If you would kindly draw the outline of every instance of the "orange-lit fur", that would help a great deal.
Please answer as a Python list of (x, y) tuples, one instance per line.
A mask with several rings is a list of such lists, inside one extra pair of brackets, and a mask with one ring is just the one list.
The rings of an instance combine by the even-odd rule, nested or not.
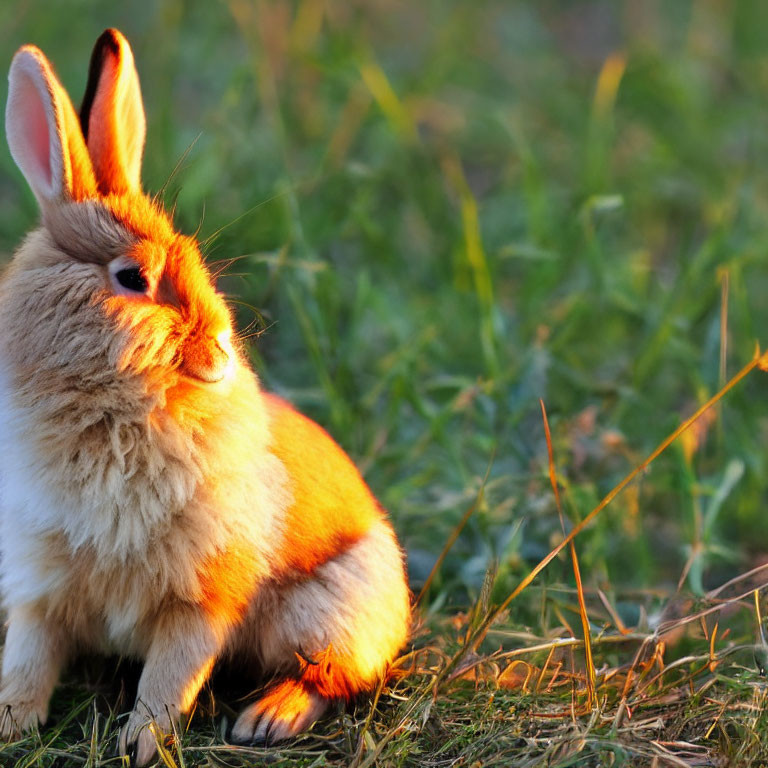
[[(345, 454), (316, 423), (298, 413), (288, 403), (273, 395), (263, 395), (271, 427), (270, 449), (286, 468), (292, 479), (292, 502), (285, 512), (284, 548), (280, 555), (280, 571), (310, 574), (321, 564), (337, 553), (346, 550), (363, 536), (381, 515), (376, 501)], [(354, 515), (349, 514), (349, 508), (356, 510)]]
[(161, 208), (141, 192), (139, 179), (145, 120), (129, 46), (119, 33), (109, 29), (97, 42), (80, 117), (88, 136), (84, 136), (68, 98), (41, 51), (27, 45), (12, 63), (6, 125), (11, 152), (39, 201), (43, 223), (26, 238), (0, 282), (0, 582), (8, 623), (0, 687), (0, 737), (9, 738), (46, 720), (49, 699), (63, 665), (77, 651), (114, 651), (144, 659), (136, 703), (121, 732), (121, 749), (145, 765), (156, 751), (150, 721), (169, 733), (174, 720), (189, 710), (217, 659), (233, 658), (252, 662), (278, 682), (239, 716), (231, 735), (240, 742), (287, 738), (309, 726), (333, 702), (373, 688), (408, 637), (409, 602), (401, 553), (389, 522), (349, 458), (322, 429), (279, 398), (265, 394), (234, 343), (229, 309), (215, 288), (194, 240), (177, 233)]

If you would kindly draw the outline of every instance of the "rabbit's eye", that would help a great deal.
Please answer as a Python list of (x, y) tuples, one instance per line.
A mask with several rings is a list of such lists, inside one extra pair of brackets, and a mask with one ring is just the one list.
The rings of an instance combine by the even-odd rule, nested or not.
[(128, 290), (140, 293), (145, 293), (148, 287), (148, 283), (138, 267), (126, 268), (120, 270), (115, 273), (115, 277), (119, 284)]

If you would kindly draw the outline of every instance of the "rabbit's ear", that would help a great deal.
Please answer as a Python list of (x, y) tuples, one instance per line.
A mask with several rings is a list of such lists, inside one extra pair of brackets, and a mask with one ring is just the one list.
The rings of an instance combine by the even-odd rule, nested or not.
[(114, 29), (107, 29), (97, 40), (91, 58), (87, 85), (80, 112), (80, 121), (94, 167), (99, 188), (104, 193), (139, 192), (142, 155), (146, 132), (145, 117), (138, 76), (129, 44), (120, 32)]
[(6, 112), (6, 133), (11, 155), (35, 194), (41, 207), (54, 202), (69, 200), (83, 200), (96, 195), (96, 183), (91, 163), (74, 109), (67, 94), (58, 81), (49, 62), (42, 52), (34, 46), (24, 46), (14, 55), (9, 74), (9, 88)]

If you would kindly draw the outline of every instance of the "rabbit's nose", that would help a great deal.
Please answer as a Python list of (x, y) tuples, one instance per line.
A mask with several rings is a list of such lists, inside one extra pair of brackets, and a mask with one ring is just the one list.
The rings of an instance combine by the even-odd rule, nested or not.
[(222, 380), (232, 367), (234, 353), (229, 342), (229, 333), (225, 332), (215, 337), (205, 334), (198, 334), (190, 338), (185, 345), (182, 368), (184, 372), (195, 378), (208, 383), (214, 383)]

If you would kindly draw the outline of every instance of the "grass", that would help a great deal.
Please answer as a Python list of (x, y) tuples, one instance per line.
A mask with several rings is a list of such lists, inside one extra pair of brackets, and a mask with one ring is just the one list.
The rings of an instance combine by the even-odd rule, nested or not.
[[(0, 6), (0, 42), (8, 57), (21, 43), (34, 41), (50, 55), (77, 102), (84, 85), (89, 48), (105, 25), (123, 28), (135, 48), (149, 119), (144, 186), (157, 190), (193, 144), (164, 193), (183, 231), (199, 229), (211, 261), (228, 264), (220, 279), (252, 341), (252, 362), (265, 382), (326, 426), (353, 456), (391, 515), (408, 553), (412, 589), (421, 595), (418, 626), (399, 675), (376, 698), (330, 717), (297, 743), (265, 751), (224, 746), (221, 728), (240, 706), (225, 680), (205, 693), (169, 764), (242, 766), (262, 762), (291, 765), (747, 765), (768, 762), (764, 621), (768, 527), (767, 418), (765, 373), (753, 370), (649, 465), (643, 460), (768, 344), (768, 53), (764, 11), (760, 2), (536, 2), (233, 0), (218, 3), (144, 2), (115, 10), (91, 0)], [(1, 748), (0, 763), (34, 766), (115, 764), (116, 718), (131, 705), (122, 667), (90, 661), (73, 670), (53, 699), (53, 725), (23, 742)], [(0, 151), (0, 250), (7, 257), (36, 217), (35, 205), (4, 146)], [(568, 545), (564, 541), (626, 476), (643, 469)], [(509, 596), (556, 546), (562, 549), (506, 607)], [(589, 625), (594, 671), (585, 662), (583, 620)], [(588, 706), (587, 680), (595, 672), (595, 707)], [(552, 463), (539, 400), (547, 406)], [(576, 590), (575, 554), (584, 588)]]

